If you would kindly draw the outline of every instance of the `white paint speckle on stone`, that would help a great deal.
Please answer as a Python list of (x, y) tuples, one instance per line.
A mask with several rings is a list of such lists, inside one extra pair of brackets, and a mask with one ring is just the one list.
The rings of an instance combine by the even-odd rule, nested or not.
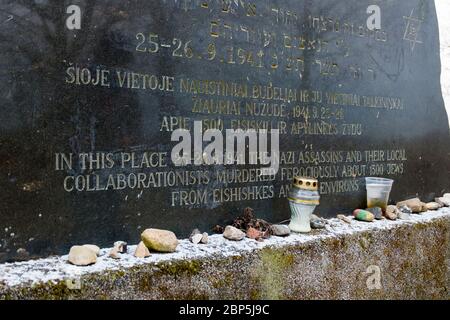
[(336, 218), (329, 220), (325, 230), (316, 235), (306, 234), (292, 234), (287, 237), (272, 237), (263, 242), (259, 242), (246, 238), (241, 241), (231, 241), (224, 239), (222, 235), (210, 235), (208, 245), (194, 245), (188, 239), (180, 240), (177, 252), (164, 254), (154, 253), (148, 258), (137, 258), (133, 256), (136, 246), (128, 246), (128, 254), (123, 254), (119, 260), (109, 258), (108, 254), (111, 248), (106, 248), (101, 250), (96, 264), (90, 266), (82, 267), (72, 265), (67, 262), (68, 255), (23, 262), (0, 264), (0, 281), (10, 286), (39, 283), (51, 281), (55, 282), (68, 279), (75, 279), (83, 275), (102, 272), (108, 270), (124, 270), (139, 265), (180, 260), (218, 257), (240, 256), (244, 253), (268, 247), (279, 247), (302, 244), (340, 236), (347, 234), (352, 234), (361, 232), (395, 228), (410, 224), (424, 223), (432, 220), (450, 216), (450, 208), (443, 208), (437, 211), (430, 211), (423, 214), (412, 214), (409, 221), (402, 220), (393, 221), (387, 220), (381, 220), (370, 223), (353, 220), (350, 225)]

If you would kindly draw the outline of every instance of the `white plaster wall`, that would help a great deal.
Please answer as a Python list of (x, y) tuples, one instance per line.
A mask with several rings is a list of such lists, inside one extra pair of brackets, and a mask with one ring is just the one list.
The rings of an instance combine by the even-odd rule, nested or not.
[(441, 57), (442, 71), (441, 80), (443, 95), (450, 124), (450, 0), (435, 0), (435, 1), (439, 23), (440, 35)]

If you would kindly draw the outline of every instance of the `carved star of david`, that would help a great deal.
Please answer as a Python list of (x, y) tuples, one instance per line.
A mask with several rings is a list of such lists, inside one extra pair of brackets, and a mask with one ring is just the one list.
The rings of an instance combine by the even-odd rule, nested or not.
[(419, 40), (418, 41), (419, 33), (420, 31), (422, 26), (423, 20), (416, 17), (414, 17), (414, 8), (411, 12), (410, 16), (404, 16), (403, 18), (405, 19), (406, 23), (406, 27), (404, 35), (403, 40), (410, 42), (411, 51), (413, 52), (415, 48), (416, 44), (420, 44), (423, 42)]

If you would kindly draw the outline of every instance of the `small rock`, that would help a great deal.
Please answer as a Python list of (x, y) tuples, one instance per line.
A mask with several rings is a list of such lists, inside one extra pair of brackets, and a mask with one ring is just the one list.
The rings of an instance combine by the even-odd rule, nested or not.
[(197, 234), (201, 234), (200, 230), (196, 228), (197, 229), (195, 229), (191, 232), (190, 237), (191, 237)]
[(226, 239), (234, 241), (239, 241), (243, 239), (246, 235), (244, 232), (230, 225), (226, 227), (223, 233), (223, 235)]
[[(199, 229), (194, 229), (191, 233), (189, 237), (189, 239), (192, 243), (197, 244), (201, 241), (201, 233)], [(199, 236), (200, 234), (200, 238)]]
[(321, 219), (317, 219), (315, 220), (311, 220), (310, 223), (311, 228), (316, 229), (324, 229), (326, 227), (326, 223)]
[(445, 193), (443, 196), (443, 198), (445, 198), (450, 199), (450, 193)]
[(426, 203), (422, 202), (421, 214), (422, 213), (429, 211), (428, 210)]
[(435, 201), (436, 202), (442, 206), (442, 207), (446, 206), (444, 207), (450, 207), (450, 198), (448, 197), (439, 197), (441, 198), (436, 198)]
[(207, 244), (209, 239), (209, 237), (208, 233), (204, 232), (202, 235), (201, 241), (199, 241), (203, 244)]
[(87, 244), (82, 246), (85, 247), (91, 250), (98, 256), (99, 256), (100, 252), (100, 248), (98, 246), (94, 245)]
[(121, 241), (116, 241), (114, 244), (114, 246), (117, 250), (119, 253), (124, 254), (122, 253), (127, 253), (127, 242)]
[(439, 204), (440, 208), (444, 207), (446, 206), (442, 203), (436, 202), (435, 200), (435, 202)]
[(409, 220), (411, 219), (410, 214), (402, 211), (401, 210), (398, 216), (398, 219), (403, 220)]
[(289, 226), (285, 225), (281, 225), (280, 224), (276, 225), (273, 225), (271, 226), (271, 230), (274, 236), (284, 237), (289, 235), (290, 234), (290, 230)]
[(366, 211), (370, 212), (374, 215), (375, 219), (380, 220), (384, 219), (383, 218), (383, 212), (381, 208), (379, 207), (374, 207), (370, 208), (367, 208)]
[(337, 217), (339, 219), (345, 222), (346, 223), (351, 224), (352, 220), (351, 218), (346, 216), (342, 214), (338, 214)]
[(405, 206), (409, 207), (412, 211), (414, 213), (420, 213), (426, 211), (427, 211), (426, 206), (426, 204), (422, 202), (419, 198), (414, 198), (410, 199), (399, 202), (396, 204), (398, 208)]
[(170, 231), (157, 229), (147, 229), (141, 234), (141, 238), (145, 245), (151, 250), (159, 252), (165, 252), (169, 253), (171, 252), (175, 252), (178, 245), (178, 241), (174, 233)]
[(248, 228), (248, 229), (246, 233), (246, 236), (251, 239), (257, 240), (261, 239), (262, 236), (262, 232), (252, 227)]
[(115, 259), (119, 259), (121, 258), (120, 253), (118, 249), (118, 247), (114, 247), (109, 253), (109, 257)]
[(430, 202), (426, 204), (427, 210), (439, 210), (437, 209), (441, 208), (441, 205), (439, 203), (435, 202)]
[(386, 218), (388, 218), (390, 220), (397, 220), (398, 216), (398, 215), (400, 212), (400, 210), (394, 205), (391, 205), (387, 206), (385, 214)]
[(201, 242), (203, 235), (200, 233), (196, 233), (198, 234), (195, 234), (190, 237), (190, 241), (194, 244), (199, 244)]
[(354, 216), (356, 220), (368, 222), (372, 222), (375, 218), (374, 214), (368, 211), (360, 209), (356, 209), (353, 213)]
[(96, 263), (97, 259), (97, 256), (95, 252), (88, 248), (83, 246), (72, 246), (69, 253), (68, 260), (71, 263), (78, 266), (85, 266), (90, 265)]
[[(324, 225), (323, 229), (325, 227), (326, 221), (326, 220), (314, 214), (312, 214), (310, 220), (311, 225), (314, 222), (317, 226), (322, 225)], [(322, 229), (320, 228), (322, 227), (318, 228), (316, 229)]]
[(400, 212), (407, 213), (407, 214), (411, 214), (412, 212), (412, 211), (408, 206), (404, 205), (404, 206), (399, 207)]
[(150, 253), (148, 249), (144, 243), (144, 242), (141, 241), (138, 245), (135, 251), (134, 256), (138, 258), (145, 258), (150, 256)]

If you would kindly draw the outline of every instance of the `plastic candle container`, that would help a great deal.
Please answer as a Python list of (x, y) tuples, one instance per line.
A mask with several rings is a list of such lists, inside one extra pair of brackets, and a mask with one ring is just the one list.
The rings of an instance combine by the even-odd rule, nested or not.
[(292, 232), (307, 233), (311, 231), (310, 222), (311, 216), (319, 202), (320, 196), (318, 190), (318, 182), (316, 179), (301, 177), (295, 177), (288, 197), (291, 211), (291, 220), (289, 226)]
[(375, 177), (366, 177), (367, 204), (367, 208), (379, 207), (385, 212), (388, 202), (391, 189), (392, 189), (393, 181), (392, 179), (381, 178)]

